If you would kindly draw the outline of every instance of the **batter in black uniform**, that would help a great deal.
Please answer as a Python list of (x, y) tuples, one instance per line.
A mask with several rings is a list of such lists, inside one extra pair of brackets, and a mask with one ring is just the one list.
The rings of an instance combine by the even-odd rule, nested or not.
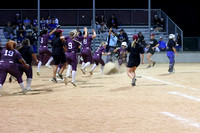
[(147, 52), (147, 58), (149, 65), (147, 68), (150, 68), (152, 64), (153, 67), (156, 63), (156, 62), (151, 59), (152, 55), (154, 54), (156, 49), (159, 45), (159, 44), (155, 38), (155, 34), (153, 33), (151, 33), (151, 38), (149, 42), (149, 47), (148, 45), (149, 48)]
[(144, 51), (142, 46), (140, 45), (139, 45), (138, 41), (138, 37), (139, 36), (135, 35), (134, 34), (133, 39), (134, 40), (131, 45), (128, 46), (127, 51), (130, 52), (129, 59), (127, 67), (127, 72), (128, 76), (132, 79), (132, 86), (135, 86), (136, 78), (135, 79), (136, 75), (135, 72), (136, 68), (140, 65), (140, 54), (142, 54), (142, 65), (143, 63), (144, 55)]
[(52, 55), (54, 60), (55, 66), (53, 70), (53, 76), (52, 80), (53, 82), (57, 82), (56, 78), (56, 74), (59, 64), (62, 64), (62, 66), (59, 72), (59, 76), (62, 80), (63, 79), (62, 74), (63, 72), (66, 68), (66, 60), (65, 55), (66, 47), (63, 42), (60, 38), (63, 34), (62, 35), (62, 30), (57, 29), (55, 33), (55, 37), (52, 41)]

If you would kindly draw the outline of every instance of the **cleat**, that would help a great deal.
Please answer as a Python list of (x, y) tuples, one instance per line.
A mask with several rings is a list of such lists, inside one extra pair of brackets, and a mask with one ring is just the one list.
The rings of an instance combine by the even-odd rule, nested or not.
[(76, 83), (72, 81), (70, 82), (76, 87), (77, 87)]
[(33, 89), (31, 88), (27, 88), (27, 91), (33, 91)]
[(91, 74), (89, 75), (93, 75), (93, 71), (88, 72)]
[(64, 79), (63, 78), (62, 74), (58, 74), (58, 76), (60, 79)]
[(84, 69), (82, 67), (81, 69), (82, 73), (85, 74), (86, 74)]
[(40, 72), (37, 72), (37, 76), (40, 76)]
[(150, 65), (145, 68), (151, 68), (151, 65)]
[(26, 89), (25, 89), (21, 91), (23, 92), (21, 93), (25, 94), (29, 91)]
[(131, 85), (134, 86), (136, 86), (136, 79), (134, 78), (133, 77)]
[(55, 83), (57, 83), (57, 79), (56, 78), (52, 78), (51, 81)]
[(155, 66), (156, 62), (157, 61), (154, 61), (152, 66)]
[(68, 78), (72, 78), (71, 74), (69, 77), (68, 75)]
[(50, 65), (46, 64), (45, 66), (50, 69), (52, 68)]

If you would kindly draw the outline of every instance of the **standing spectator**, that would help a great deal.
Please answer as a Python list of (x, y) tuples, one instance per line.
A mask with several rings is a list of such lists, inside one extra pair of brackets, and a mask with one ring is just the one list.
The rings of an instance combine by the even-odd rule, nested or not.
[(31, 29), (31, 21), (27, 16), (23, 21), (23, 23), (26, 29)]
[(20, 22), (16, 29), (17, 31), (16, 30), (17, 34), (17, 39), (20, 35), (21, 33), (24, 37), (25, 35), (25, 29), (26, 31), (24, 24), (23, 26), (22, 22)]
[(46, 23), (44, 17), (42, 17), (40, 21), (40, 26), (41, 30), (47, 29), (46, 28)]
[(99, 15), (98, 17), (96, 14), (95, 18), (95, 22), (97, 30), (97, 34), (98, 32), (100, 35), (101, 31), (101, 28)]
[(115, 18), (115, 14), (112, 14), (111, 18), (109, 19), (109, 23), (108, 24), (109, 28), (113, 28), (118, 29), (118, 21), (116, 17)]
[(165, 22), (163, 18), (159, 19), (161, 20), (160, 23), (160, 25), (163, 31), (165, 30)]
[(182, 42), (181, 37), (182, 36), (178, 35), (176, 41), (176, 46), (175, 47), (178, 52), (180, 50), (182, 46)]
[(57, 25), (59, 24), (59, 20), (58, 19), (55, 15), (53, 18), (55, 22), (56, 26)]
[(17, 45), (20, 46), (22, 45), (22, 42), (24, 39), (25, 38), (21, 32), (19, 36), (17, 39)]
[(53, 19), (49, 25), (48, 23), (48, 29), (50, 30), (51, 29), (55, 29), (57, 26), (54, 20)]
[(51, 22), (51, 17), (49, 15), (46, 21), (46, 25), (48, 26)]
[(32, 28), (34, 32), (37, 32), (38, 28), (38, 23), (37, 16), (33, 21), (33, 23)]
[(12, 27), (10, 22), (7, 22), (7, 25), (3, 30), (4, 35), (6, 39), (10, 39), (13, 40), (14, 38), (14, 32), (13, 27)]
[(34, 53), (38, 52), (37, 51), (37, 44), (36, 46), (37, 37), (32, 34), (32, 31), (28, 31), (28, 34), (26, 38), (30, 41), (30, 44), (33, 48)]
[(121, 28), (120, 33), (118, 36), (118, 40), (117, 47), (121, 47), (122, 42), (126, 42), (128, 45), (128, 37), (123, 28), (122, 30)]
[(101, 32), (105, 32), (108, 28), (107, 27), (107, 23), (106, 19), (102, 13), (99, 19), (99, 23), (101, 27)]
[(160, 22), (161, 22), (160, 18), (156, 15), (154, 17), (154, 24), (153, 28), (156, 29), (156, 28), (160, 27)]
[(144, 37), (141, 31), (138, 33), (138, 42), (144, 49), (146, 46), (146, 44), (144, 40)]
[(159, 48), (160, 51), (166, 51), (166, 43), (167, 42), (163, 41), (162, 36), (161, 36), (158, 42), (159, 44), (158, 48)]
[(12, 25), (13, 25), (15, 29), (19, 24), (21, 21), (21, 19), (18, 13), (17, 13), (15, 17), (13, 19)]
[(113, 28), (110, 28), (108, 38), (107, 36), (107, 41), (109, 46), (107, 47), (109, 47), (108, 52), (112, 53), (111, 54), (107, 56), (106, 62), (107, 64), (110, 60), (111, 62), (115, 60), (113, 59), (115, 54), (113, 51), (116, 49), (117, 42), (117, 38), (115, 32), (111, 29)]

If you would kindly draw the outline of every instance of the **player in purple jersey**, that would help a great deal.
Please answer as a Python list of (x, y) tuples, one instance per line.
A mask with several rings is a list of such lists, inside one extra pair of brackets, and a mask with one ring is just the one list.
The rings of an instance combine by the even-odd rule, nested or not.
[(53, 60), (52, 53), (48, 48), (48, 40), (51, 35), (61, 26), (59, 25), (51, 32), (49, 34), (47, 30), (42, 30), (40, 36), (40, 46), (39, 51), (41, 58), (40, 56), (40, 60), (38, 64), (37, 74), (39, 77), (40, 73), (40, 67), (41, 67), (44, 56), (46, 54), (50, 56), (51, 56), (48, 61), (45, 65), (46, 67), (51, 68), (50, 64)]
[(16, 50), (15, 51), (16, 43), (17, 42), (12, 41), (8, 41), (6, 44), (6, 48), (3, 49), (0, 54), (1, 58), (0, 61), (0, 91), (5, 81), (7, 74), (8, 73), (14, 76), (17, 80), (19, 84), (22, 89), (23, 94), (24, 94), (28, 91), (27, 90), (24, 86), (24, 84), (20, 73), (17, 67), (16, 63), (19, 62), (24, 65), (27, 69), (30, 67), (22, 58), (21, 54)]
[(126, 42), (122, 42), (121, 47), (115, 49), (113, 52), (118, 53), (119, 57), (118, 55), (118, 63), (120, 67), (123, 63), (126, 67), (127, 65), (127, 43)]
[(84, 31), (83, 35), (85, 35), (81, 38), (82, 44), (82, 46), (81, 55), (83, 59), (81, 70), (83, 73), (84, 74), (86, 73), (85, 68), (89, 66), (92, 62), (92, 58), (91, 47), (92, 39), (96, 38), (96, 34), (94, 28), (93, 31), (93, 36), (89, 36), (89, 34), (87, 29), (85, 26)]
[(102, 55), (110, 55), (111, 53), (112, 52), (106, 53), (105, 54), (106, 50), (107, 42), (102, 42), (101, 44), (94, 54), (93, 57), (94, 64), (90, 71), (90, 75), (92, 75), (94, 70), (99, 64), (100, 62), (101, 66), (101, 70), (100, 73), (103, 74), (103, 72), (105, 64), (102, 58)]
[(72, 79), (71, 83), (75, 86), (76, 86), (75, 75), (76, 77), (77, 66), (78, 62), (77, 57), (77, 53), (78, 49), (82, 48), (81, 47), (80, 36), (77, 36), (77, 31), (75, 30), (73, 30), (69, 32), (69, 36), (63, 37), (61, 37), (61, 39), (65, 39), (66, 43), (67, 50), (66, 55), (67, 63), (69, 64), (67, 72), (65, 79), (65, 83), (67, 83), (67, 79), (69, 76), (72, 68)]

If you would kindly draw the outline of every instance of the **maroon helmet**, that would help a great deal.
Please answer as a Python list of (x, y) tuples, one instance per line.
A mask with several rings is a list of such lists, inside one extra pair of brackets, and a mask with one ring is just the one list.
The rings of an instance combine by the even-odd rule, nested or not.
[(133, 35), (133, 40), (137, 40), (136, 41), (139, 39), (138, 36), (139, 35)]

